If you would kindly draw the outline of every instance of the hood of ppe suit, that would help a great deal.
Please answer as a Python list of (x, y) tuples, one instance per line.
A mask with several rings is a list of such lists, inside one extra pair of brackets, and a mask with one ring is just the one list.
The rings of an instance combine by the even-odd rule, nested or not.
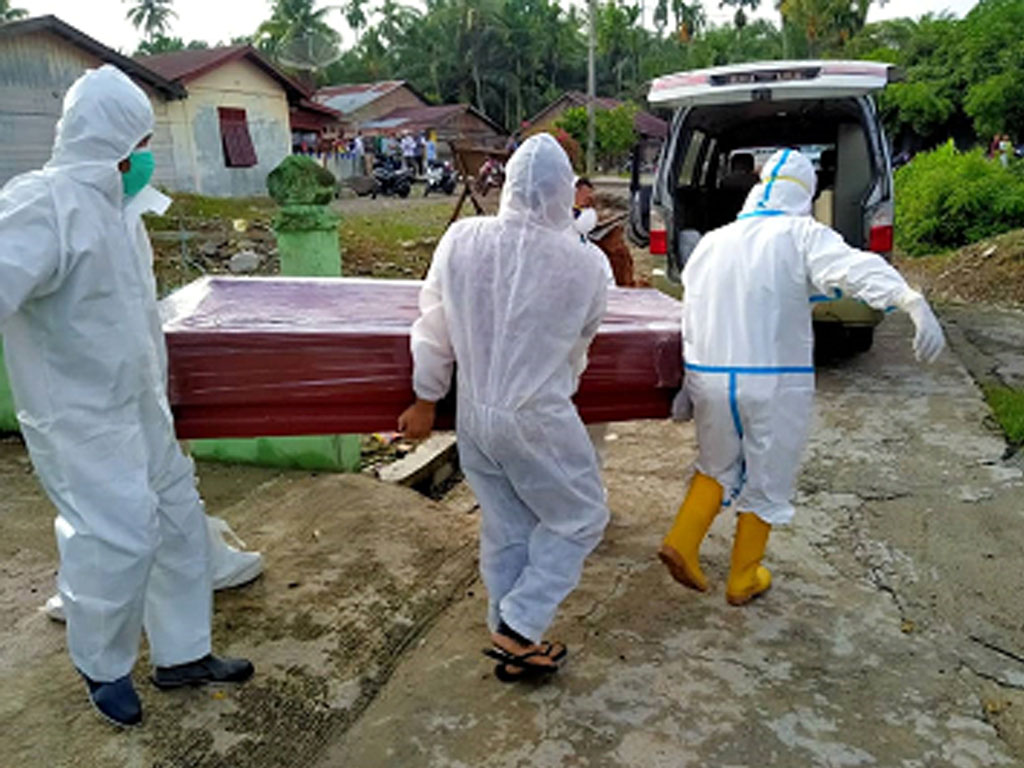
[(46, 168), (105, 165), (116, 171), (116, 164), (130, 155), (140, 141), (153, 132), (154, 116), (150, 101), (144, 92), (116, 67), (105, 65), (97, 69), (88, 71), (73, 84), (65, 96), (62, 116), (58, 122), (52, 156)]
[(565, 152), (554, 138), (548, 134), (539, 134), (530, 138), (516, 150), (506, 168), (506, 178), (503, 186), (499, 212), (499, 218), (522, 217), (537, 225), (553, 229), (565, 229), (570, 227), (573, 221), (572, 210), (574, 199), (573, 171)]
[(816, 174), (810, 161), (797, 150), (783, 149), (773, 154), (763, 167), (761, 174), (761, 181), (750, 190), (740, 215), (756, 214), (760, 211), (773, 211), (794, 215), (806, 215), (810, 213), (816, 185)]

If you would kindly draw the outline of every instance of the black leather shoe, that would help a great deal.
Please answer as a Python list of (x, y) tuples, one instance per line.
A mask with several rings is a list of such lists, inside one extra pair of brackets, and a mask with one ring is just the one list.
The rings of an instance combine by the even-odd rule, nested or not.
[(208, 683), (238, 683), (249, 679), (254, 674), (254, 668), (251, 662), (246, 659), (220, 658), (210, 654), (193, 662), (167, 667), (156, 667), (151, 680), (158, 688), (165, 689), (204, 685)]
[(96, 710), (107, 720), (115, 725), (123, 727), (135, 726), (141, 723), (142, 717), (141, 703), (132, 683), (130, 674), (111, 682), (96, 682), (82, 674), (87, 686), (91, 702)]

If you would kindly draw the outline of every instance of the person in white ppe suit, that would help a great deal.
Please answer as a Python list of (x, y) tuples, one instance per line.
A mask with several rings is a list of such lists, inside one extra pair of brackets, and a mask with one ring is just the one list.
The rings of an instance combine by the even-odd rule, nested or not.
[[(123, 206), (125, 219), (133, 249), (141, 261), (141, 276), (146, 286), (147, 301), (149, 305), (148, 317), (150, 334), (157, 352), (163, 381), (167, 382), (167, 364), (166, 347), (158, 311), (156, 284), (152, 269), (153, 253), (143, 218), (144, 214), (164, 215), (172, 200), (149, 184), (131, 197), (125, 197)], [(221, 517), (206, 516), (212, 587), (214, 591), (238, 587), (253, 581), (263, 572), (262, 553), (243, 551), (228, 542), (229, 538), (241, 548), (246, 545)], [(46, 600), (43, 610), (49, 618), (62, 623), (66, 619), (63, 601), (59, 592)], [(137, 164), (136, 173), (143, 165)]]
[(130, 678), (144, 627), (154, 665), (153, 682), (163, 688), (217, 681), (241, 681), (253, 675), (249, 661), (211, 655), (211, 593), (206, 524), (191, 465), (177, 443), (164, 385), (163, 350), (155, 343), (152, 328), (156, 311), (149, 271), (135, 250), (123, 200), (141, 192), (153, 170), (152, 154), (143, 148), (154, 128), (149, 98), (120, 71), (109, 65), (83, 74), (67, 92), (51, 159), (42, 170), (14, 178), (0, 192), (0, 326), (19, 423), (38, 477), (57, 509), (55, 527), (61, 562), (57, 581), (66, 614), (68, 650), (99, 712), (120, 726), (140, 723), (142, 708)]
[(498, 679), (507, 681), (549, 674), (559, 668), (568, 653), (564, 645), (542, 640), (561, 602), (578, 585), (585, 558), (599, 542), (609, 517), (594, 449), (571, 399), (585, 366), (586, 351), (605, 313), (606, 281), (601, 252), (584, 246), (572, 225), (573, 173), (566, 154), (552, 137), (544, 133), (528, 139), (509, 160), (498, 216), (465, 219), (455, 223), (441, 239), (420, 295), (421, 315), (412, 328), (413, 382), (417, 400), (400, 418), (399, 428), (412, 439), (427, 436), (434, 422), (434, 405), (449, 389), (453, 367), (457, 363), (457, 434), (461, 465), (481, 507), (480, 568), (489, 597), (488, 618)]
[(850, 247), (838, 233), (809, 216), (817, 179), (812, 164), (796, 150), (777, 151), (765, 165), (758, 184), (752, 188), (736, 221), (703, 236), (683, 270), (684, 303), (682, 323), (686, 377), (675, 407), (681, 415), (692, 408), (699, 448), (696, 472), (676, 520), (658, 554), (677, 582), (702, 592), (709, 587), (697, 554), (714, 516), (726, 505), (738, 513), (726, 593), (729, 604), (741, 605), (770, 588), (771, 574), (761, 563), (771, 527), (789, 523), (794, 514), (791, 497), (812, 414), (814, 382), (811, 302), (820, 297), (852, 296), (879, 310), (897, 308), (907, 312), (916, 326), (913, 348), (918, 360), (932, 362), (945, 346), (942, 330), (926, 301), (880, 256)]

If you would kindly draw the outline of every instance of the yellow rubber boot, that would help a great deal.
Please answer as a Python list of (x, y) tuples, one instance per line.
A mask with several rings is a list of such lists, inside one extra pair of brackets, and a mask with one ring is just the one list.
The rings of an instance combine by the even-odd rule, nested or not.
[(700, 591), (706, 591), (708, 587), (707, 580), (699, 564), (699, 548), (714, 518), (720, 510), (723, 493), (722, 487), (714, 479), (697, 472), (692, 479), (686, 498), (681, 506), (673, 526), (665, 538), (658, 556), (666, 566), (675, 580), (687, 587)]
[(726, 600), (732, 605), (737, 606), (745, 604), (768, 589), (771, 584), (771, 572), (761, 564), (771, 526), (752, 513), (740, 513), (738, 517), (731, 560), (731, 566), (726, 589)]

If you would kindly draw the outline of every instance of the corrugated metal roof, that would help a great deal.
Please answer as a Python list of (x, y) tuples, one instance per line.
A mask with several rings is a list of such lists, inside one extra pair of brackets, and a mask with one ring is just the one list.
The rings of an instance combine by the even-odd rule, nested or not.
[(346, 114), (357, 111), (387, 94), (406, 85), (405, 81), (381, 81), (372, 83), (354, 84), (342, 84), (322, 88), (315, 93), (313, 98), (318, 102)]
[(374, 120), (363, 124), (361, 128), (369, 130), (384, 130), (401, 129), (416, 133), (440, 127), (462, 114), (467, 113), (474, 115), (490, 126), (497, 135), (507, 135), (505, 129), (469, 104), (449, 104), (441, 105), (397, 108)]

